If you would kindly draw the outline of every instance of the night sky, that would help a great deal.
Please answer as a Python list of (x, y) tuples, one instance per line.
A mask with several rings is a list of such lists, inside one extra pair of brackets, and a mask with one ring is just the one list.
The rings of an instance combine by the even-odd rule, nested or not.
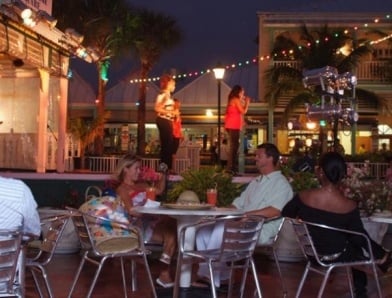
[[(180, 45), (162, 56), (161, 60), (154, 68), (151, 75), (157, 76), (171, 69), (175, 69), (180, 73), (204, 70), (212, 67), (220, 62), (225, 65), (249, 60), (257, 55), (258, 46), (255, 42), (258, 32), (257, 11), (333, 11), (346, 12), (365, 11), (382, 12), (381, 16), (392, 12), (392, 1), (384, 0), (374, 0), (370, 1), (358, 0), (320, 0), (316, 1), (302, 0), (247, 0), (243, 1), (233, 0), (220, 1), (214, 0), (190, 0), (186, 1), (180, 0), (129, 0), (133, 5), (153, 9), (174, 17), (183, 31), (184, 39)], [(119, 63), (113, 63), (110, 70), (110, 79), (108, 88), (125, 79), (128, 74), (136, 70), (137, 63), (128, 57)], [(94, 86), (97, 77), (95, 66), (79, 62), (72, 64), (74, 69)]]

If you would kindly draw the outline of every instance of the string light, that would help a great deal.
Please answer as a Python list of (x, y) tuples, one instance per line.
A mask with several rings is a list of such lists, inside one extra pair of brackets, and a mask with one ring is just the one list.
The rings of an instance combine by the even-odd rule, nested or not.
[[(272, 56), (268, 55), (257, 56), (248, 60), (241, 62), (234, 63), (224, 66), (226, 70), (234, 70), (240, 67), (248, 66), (252, 64), (256, 64), (260, 62), (265, 62), (270, 60)], [(203, 70), (195, 71), (174, 75), (173, 76), (174, 79), (182, 79), (200, 76), (206, 73), (211, 73), (213, 67)], [(130, 84), (131, 83), (152, 82), (159, 81), (160, 77), (156, 76), (157, 77), (151, 77), (144, 79), (138, 78), (130, 80)], [(387, 36), (368, 42), (370, 45), (374, 45), (384, 41), (392, 38), (392, 34), (387, 35)], [(280, 54), (286, 57), (295, 53), (293, 49), (288, 49), (286, 50), (281, 50)], [(388, 23), (392, 20), (392, 16), (388, 13), (385, 17)], [(380, 18), (375, 18), (372, 22), (376, 24), (380, 24), (381, 20)], [(370, 25), (369, 23), (364, 23), (362, 26), (367, 29), (369, 29)], [(304, 45), (300, 45), (296, 48), (302, 52)], [(346, 29), (342, 32), (347, 35), (350, 31), (350, 29)], [(313, 46), (309, 41), (305, 46), (309, 48)], [(352, 30), (356, 31), (360, 28), (357, 26), (353, 26)], [(325, 37), (324, 39), (325, 43), (330, 41), (328, 37)], [(338, 38), (339, 34), (335, 32), (334, 37)], [(315, 43), (317, 46), (320, 42), (320, 40), (316, 40)], [(278, 56), (278, 53), (273, 53), (274, 58)], [(361, 46), (365, 44), (366, 43), (362, 43)]]

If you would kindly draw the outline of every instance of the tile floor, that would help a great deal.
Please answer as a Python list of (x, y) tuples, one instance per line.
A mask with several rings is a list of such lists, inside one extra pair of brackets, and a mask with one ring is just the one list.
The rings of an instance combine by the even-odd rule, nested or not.
[[(52, 261), (48, 266), (48, 273), (55, 297), (61, 298), (67, 297), (71, 283), (79, 262), (79, 254), (56, 254)], [(101, 298), (114, 297), (112, 298), (123, 297), (120, 268), (118, 262), (109, 260), (105, 266), (94, 290), (92, 297)], [(282, 297), (281, 287), (277, 271), (273, 262), (263, 255), (256, 253), (255, 260), (257, 265), (259, 278), (263, 293), (263, 297), (268, 298)], [(284, 277), (288, 292), (288, 298), (295, 297), (295, 292), (299, 281), (303, 272), (304, 264), (303, 262), (282, 263), (281, 264)], [(324, 298), (345, 298), (350, 296), (344, 275), (340, 272), (336, 272), (328, 283)], [(128, 291), (128, 297), (152, 297), (150, 289), (142, 266), (139, 266), (137, 272), (138, 290), (135, 292)], [(74, 297), (85, 297), (90, 282), (92, 278), (92, 269), (90, 266), (87, 270), (82, 272), (82, 277), (73, 296)], [(309, 298), (316, 297), (317, 290), (320, 283), (320, 278), (313, 275), (305, 285), (303, 293), (301, 297)], [(392, 298), (392, 274), (390, 275), (379, 275), (383, 289), (384, 298)], [(148, 257), (154, 281), (162, 267), (155, 253)], [(39, 297), (35, 289), (31, 275), (27, 272), (26, 277), (26, 298)], [(194, 298), (209, 297), (209, 291), (197, 289), (191, 292), (181, 292), (181, 298)], [(246, 286), (244, 297), (251, 297), (254, 290), (253, 280), (249, 274)], [(159, 298), (173, 297), (171, 291), (165, 290), (156, 285)], [(369, 276), (369, 298), (377, 297), (374, 290), (374, 283), (371, 276)], [(219, 297), (225, 297), (225, 293), (219, 293)], [(127, 268), (129, 268), (129, 262), (127, 262)]]

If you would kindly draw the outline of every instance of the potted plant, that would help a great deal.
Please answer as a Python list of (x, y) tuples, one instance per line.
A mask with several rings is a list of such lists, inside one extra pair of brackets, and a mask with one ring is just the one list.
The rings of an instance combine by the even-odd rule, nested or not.
[[(81, 117), (68, 119), (67, 125), (68, 123), (67, 131), (72, 134), (75, 139), (79, 141), (79, 156), (77, 157), (77, 161), (79, 158), (79, 165), (81, 169), (85, 169), (85, 158), (86, 148), (95, 141), (95, 139), (98, 135), (102, 126), (110, 116), (110, 112), (106, 112), (101, 116), (99, 116), (91, 120), (86, 119)], [(77, 162), (74, 163), (77, 164)]]
[(198, 196), (201, 203), (206, 202), (207, 189), (216, 188), (218, 192), (218, 197), (217, 206), (229, 206), (235, 198), (240, 194), (242, 189), (240, 184), (232, 183), (232, 176), (220, 169), (212, 167), (206, 167), (198, 170), (191, 170), (187, 171), (182, 174), (182, 180), (174, 184), (168, 192), (168, 202), (175, 202), (181, 193), (186, 190), (193, 190)]

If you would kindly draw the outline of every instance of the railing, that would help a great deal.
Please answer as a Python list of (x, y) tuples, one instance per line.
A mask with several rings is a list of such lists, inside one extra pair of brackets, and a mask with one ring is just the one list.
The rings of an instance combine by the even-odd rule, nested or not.
[[(200, 152), (201, 148), (200, 145), (188, 144), (184, 145), (182, 145), (178, 148), (176, 156), (177, 159), (181, 159), (186, 160), (184, 159), (189, 159), (189, 168), (197, 170), (200, 166)], [(184, 165), (178, 165), (178, 167), (182, 169)]]
[(142, 158), (142, 162), (141, 163), (143, 167), (147, 167), (152, 169), (157, 170), (159, 166), (160, 160), (159, 158)]
[(361, 162), (349, 162), (347, 163), (348, 167), (352, 166), (353, 167), (358, 168), (362, 170), (369, 176), (377, 179), (381, 179), (385, 178), (386, 172), (389, 166), (389, 163), (381, 163)]
[[(95, 173), (113, 173), (117, 166), (120, 157), (111, 156), (109, 157), (88, 157), (88, 170)], [(174, 169), (176, 173), (180, 174), (186, 170), (190, 169), (190, 159), (176, 159), (175, 162), (175, 167)], [(142, 158), (141, 161), (142, 166), (157, 170), (159, 166), (160, 160), (159, 158)]]
[(90, 171), (98, 173), (113, 173), (115, 170), (117, 166), (118, 162), (120, 158), (118, 157), (112, 156), (108, 156), (110, 157), (88, 157), (88, 167)]
[[(364, 61), (359, 64), (356, 71), (357, 80), (370, 81), (385, 82), (387, 79), (387, 75), (386, 68), (388, 61)], [(274, 61), (273, 64), (275, 67), (288, 66), (292, 67), (296, 69), (301, 70), (303, 65), (298, 61)]]

